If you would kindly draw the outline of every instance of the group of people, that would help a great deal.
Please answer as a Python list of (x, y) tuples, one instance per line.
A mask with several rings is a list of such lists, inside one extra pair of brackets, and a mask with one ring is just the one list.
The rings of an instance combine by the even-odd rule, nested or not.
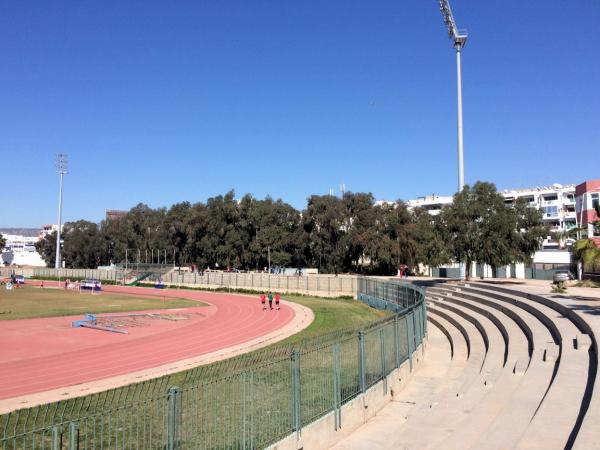
[(260, 300), (262, 305), (262, 309), (265, 310), (267, 309), (266, 304), (267, 298), (269, 305), (269, 309), (273, 310), (273, 300), (275, 300), (275, 309), (279, 310), (280, 308), (280, 303), (281, 297), (278, 293), (273, 296), (272, 292), (268, 292), (268, 294), (262, 293), (260, 297)]

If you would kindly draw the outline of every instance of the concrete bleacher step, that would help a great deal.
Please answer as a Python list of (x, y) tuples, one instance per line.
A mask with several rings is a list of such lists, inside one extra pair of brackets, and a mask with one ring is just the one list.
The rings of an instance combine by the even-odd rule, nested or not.
[[(522, 332), (527, 340), (527, 343), (529, 356), (532, 356), (534, 344), (533, 342), (534, 338), (531, 327), (531, 320), (529, 322), (521, 317), (522, 310), (515, 310), (509, 305), (499, 303), (481, 296), (461, 292), (460, 295), (461, 299), (470, 301), (479, 306), (483, 305), (500, 312), (512, 319)], [(430, 288), (430, 290), (434, 290), (443, 294), (448, 292), (453, 293), (457, 292), (456, 288), (450, 286), (440, 287)], [(534, 316), (533, 321), (537, 323)]]
[[(479, 427), (472, 422), (459, 433), (451, 437), (444, 442), (445, 448), (511, 448), (520, 440), (544, 395), (553, 371), (553, 363), (544, 361), (544, 354), (547, 353), (546, 341), (550, 336), (548, 331), (542, 332), (545, 328), (541, 322), (536, 323), (534, 317), (530, 315), (528, 327), (534, 329), (536, 334), (542, 341), (539, 349), (533, 356), (529, 372), (494, 419), (487, 427), (485, 431), (481, 428), (486, 425), (478, 414)], [(476, 298), (463, 292), (453, 291), (453, 295), (444, 297), (449, 301), (456, 296), (456, 298), (468, 297), (473, 302)], [(510, 334), (512, 336), (518, 336), (514, 328)], [(507, 329), (510, 327), (509, 322), (504, 321)], [(526, 350), (522, 347), (520, 351), (523, 355)], [(554, 349), (558, 348), (554, 344), (550, 344)], [(484, 410), (487, 416), (489, 412)], [(463, 298), (462, 301), (468, 301)]]
[[(480, 439), (474, 443), (473, 448), (494, 448), (498, 449), (514, 447), (524, 433), (548, 387), (552, 378), (554, 364), (559, 348), (553, 341), (550, 332), (536, 317), (512, 304), (504, 304), (500, 309), (506, 312), (505, 308), (519, 314), (519, 319), (524, 321), (528, 324), (524, 328), (529, 330), (535, 348), (529, 367), (529, 372), (504, 408), (503, 412), (495, 419), (486, 432), (481, 434)], [(475, 302), (491, 302), (483, 295), (468, 294), (463, 290), (458, 296), (470, 299)], [(513, 313), (509, 315), (516, 319)], [(451, 291), (456, 292), (451, 287)], [(514, 335), (514, 331), (510, 335)]]
[[(488, 318), (493, 319), (494, 324), (498, 327), (503, 336), (507, 345), (506, 352), (507, 358), (510, 354), (508, 364), (516, 367), (518, 372), (523, 373), (528, 367), (530, 358), (531, 344), (528, 337), (518, 325), (513, 317), (508, 316), (503, 310), (498, 310), (484, 303), (475, 302), (472, 299), (459, 296), (450, 295), (445, 297), (445, 301), (463, 306), (481, 314), (487, 315)], [(522, 320), (518, 317), (517, 320)]]
[(573, 322), (552, 308), (523, 296), (517, 292), (513, 293), (491, 289), (487, 286), (476, 285), (467, 287), (483, 293), (499, 295), (508, 300), (517, 300), (525, 303), (537, 309), (552, 321), (560, 333), (561, 343), (559, 353), (556, 359), (558, 369), (552, 382), (535, 415), (515, 448), (531, 449), (536, 448), (564, 448), (567, 444), (571, 430), (575, 427), (585, 392), (589, 362), (589, 355), (585, 349), (589, 347), (589, 340), (584, 338)]
[[(467, 448), (474, 444), (486, 431), (502, 412), (510, 400), (514, 397), (522, 382), (522, 377), (529, 362), (528, 342), (526, 337), (512, 319), (485, 305), (475, 305), (463, 299), (446, 297), (444, 301), (451, 302), (457, 302), (467, 309), (471, 309), (480, 321), (489, 320), (493, 326), (497, 327), (500, 334), (511, 332), (512, 342), (507, 342), (510, 351), (507, 364), (492, 390), (478, 403), (474, 407), (463, 413), (459, 412), (452, 418), (456, 424), (452, 428), (452, 432), (439, 444), (444, 448)], [(494, 351), (492, 343), (490, 343), (490, 352)], [(451, 424), (445, 423), (446, 429)]]
[[(447, 390), (440, 392), (436, 406), (428, 410), (423, 408), (414, 411), (412, 417), (409, 417), (402, 431), (402, 441), (404, 448), (432, 448), (441, 443), (445, 442), (460, 425), (463, 420), (469, 417), (472, 411), (494, 391), (494, 386), (498, 383), (503, 385), (508, 377), (502, 374), (507, 371), (502, 368), (503, 361), (501, 348), (504, 344), (499, 332), (492, 330), (493, 324), (489, 323), (481, 324), (490, 340), (490, 351), (498, 354), (488, 354), (481, 371), (474, 376), (464, 380), (459, 390)], [(468, 314), (464, 309), (457, 313), (460, 308), (447, 310), (449, 314), (453, 314), (457, 320), (463, 321), (463, 326), (468, 329), (472, 340), (479, 343), (479, 352), (486, 351), (482, 347), (483, 339), (480, 330), (465, 318)], [(511, 374), (512, 380), (517, 379)], [(427, 442), (422, 441), (426, 436)], [(445, 424), (441, 428), (439, 424)]]
[[(387, 422), (379, 430), (377, 441), (346, 440), (338, 449), (468, 449), (568, 449), (582, 421), (588, 428), (582, 427), (584, 443), (575, 448), (600, 448), (596, 422), (584, 422), (581, 418), (590, 404), (590, 378), (595, 379), (595, 342), (587, 329), (562, 307), (535, 296), (473, 283), (465, 284), (441, 283), (427, 288), (426, 294), (431, 335), (436, 334), (436, 340), (429, 343), (425, 358), (448, 358), (452, 342), (452, 358), (443, 371), (445, 378), (419, 375), (420, 367), (415, 373), (415, 379), (420, 380), (408, 398), (401, 392), (394, 407), (403, 412), (401, 417), (389, 416)], [(386, 427), (393, 427), (393, 432), (386, 432)]]

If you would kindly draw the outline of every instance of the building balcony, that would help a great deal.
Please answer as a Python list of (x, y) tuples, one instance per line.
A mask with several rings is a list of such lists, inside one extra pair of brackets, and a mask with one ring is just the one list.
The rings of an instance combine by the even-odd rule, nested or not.
[(556, 220), (560, 218), (560, 215), (557, 211), (557, 213), (544, 213), (543, 218), (543, 220)]

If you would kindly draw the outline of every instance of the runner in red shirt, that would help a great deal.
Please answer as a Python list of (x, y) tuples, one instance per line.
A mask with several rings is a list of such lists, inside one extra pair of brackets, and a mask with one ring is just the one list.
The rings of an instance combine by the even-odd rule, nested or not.
[(261, 302), (263, 311), (264, 310), (266, 310), (266, 296), (263, 292), (260, 297)]
[(280, 308), (280, 294), (277, 293), (275, 296), (275, 301), (276, 309), (279, 310)]

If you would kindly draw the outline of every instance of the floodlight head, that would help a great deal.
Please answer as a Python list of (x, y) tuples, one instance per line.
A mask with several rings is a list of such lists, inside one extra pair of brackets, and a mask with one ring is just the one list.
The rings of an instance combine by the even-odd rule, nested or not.
[(465, 46), (467, 39), (468, 35), (467, 30), (463, 29), (459, 30), (457, 30), (457, 34), (454, 37), (454, 47), (456, 50), (460, 50)]
[(59, 175), (63, 175), (68, 173), (68, 154), (64, 154), (60, 153), (62, 154), (57, 154), (55, 163), (57, 172)]
[(440, 6), (440, 10), (443, 16), (444, 22), (447, 28), (449, 37), (453, 42), (454, 48), (459, 51), (463, 48), (466, 43), (467, 37), (467, 31), (462, 29), (459, 30), (456, 25), (449, 2), (446, 0), (439, 0)]

